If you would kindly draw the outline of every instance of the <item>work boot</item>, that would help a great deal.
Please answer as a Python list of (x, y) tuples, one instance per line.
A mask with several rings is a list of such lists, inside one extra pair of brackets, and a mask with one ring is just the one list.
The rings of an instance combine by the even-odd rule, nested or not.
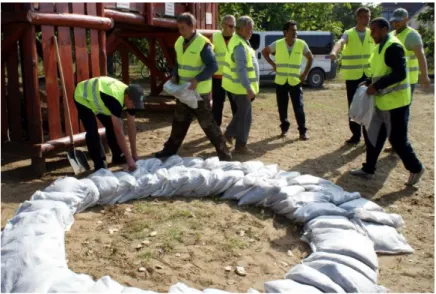
[(307, 141), (309, 138), (306, 133), (301, 133), (299, 137), (299, 139), (303, 141)]
[(278, 136), (281, 138), (285, 138), (287, 134), (287, 131), (284, 131), (282, 130), (280, 135)]
[(164, 149), (160, 151), (155, 153), (154, 155), (155, 157), (160, 159), (163, 158), (163, 159), (167, 158), (176, 154), (177, 153), (170, 152), (167, 150)]
[(372, 179), (374, 175), (375, 174), (368, 173), (362, 169), (353, 169), (355, 170), (351, 170), (350, 173), (351, 175), (367, 179)]
[(234, 153), (239, 154), (246, 155), (253, 154), (254, 152), (248, 148), (246, 144), (242, 145), (240, 145), (235, 147), (234, 152)]
[(94, 168), (94, 172), (99, 171), (97, 170), (104, 168), (102, 169), (107, 169), (108, 167), (106, 161), (104, 161), (99, 165), (95, 165)]
[(425, 170), (424, 166), (421, 171), (417, 173), (410, 173), (408, 180), (405, 184), (407, 186), (413, 186), (417, 184), (420, 180)]
[(360, 138), (354, 137), (349, 138), (351, 139), (346, 140), (346, 142), (344, 143), (351, 145), (356, 145), (360, 142)]
[(127, 160), (124, 154), (120, 154), (122, 155), (112, 157), (112, 164), (117, 165), (122, 164), (126, 164), (127, 162)]

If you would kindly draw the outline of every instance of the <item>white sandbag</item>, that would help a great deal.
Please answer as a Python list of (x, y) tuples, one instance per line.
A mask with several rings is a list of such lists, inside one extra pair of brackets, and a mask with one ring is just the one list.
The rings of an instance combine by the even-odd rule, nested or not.
[(160, 184), (160, 187), (150, 195), (154, 197), (159, 197), (163, 196), (167, 197), (167, 195), (171, 193), (173, 190), (170, 185), (170, 179), (169, 181), (170, 176), (167, 168), (160, 168), (156, 173), (156, 175)]
[[(77, 179), (72, 177), (64, 177), (56, 180), (49, 186), (42, 191), (45, 192), (64, 192), (73, 193), (80, 200), (76, 207), (76, 212), (80, 212), (91, 206), (95, 205), (99, 197), (96, 193), (95, 186), (86, 181)], [(64, 201), (59, 199), (56, 201)], [(55, 198), (51, 200), (56, 200)], [(66, 200), (67, 202), (70, 200)], [(68, 203), (65, 204), (69, 205)]]
[(217, 289), (207, 288), (208, 289), (204, 289), (203, 292), (205, 294), (229, 294), (232, 292), (229, 292)]
[(383, 212), (384, 210), (383, 208), (376, 203), (362, 197), (360, 198), (343, 203), (338, 206), (345, 210), (349, 211), (353, 211), (357, 208), (362, 208), (368, 211), (379, 211)]
[(292, 220), (293, 219), (301, 223), (305, 223), (317, 217), (326, 215), (333, 216), (347, 216), (349, 213), (346, 211), (331, 203), (325, 202), (312, 202), (308, 203), (302, 207), (297, 209), (295, 212), (286, 214), (286, 217)]
[(264, 181), (265, 181), (269, 184), (276, 187), (282, 188), (288, 186), (288, 184), (286, 180), (284, 179), (277, 179), (273, 178), (275, 179), (264, 179)]
[(251, 288), (250, 287), (247, 291), (247, 293), (255, 293), (259, 294), (260, 292), (258, 290)]
[(351, 120), (359, 124), (364, 126), (368, 130), (373, 117), (375, 112), (375, 105), (374, 96), (366, 94), (367, 86), (360, 86), (356, 91), (353, 97), (353, 99), (349, 109), (349, 116)]
[(179, 282), (170, 287), (168, 293), (179, 294), (185, 293), (202, 294), (203, 292), (199, 290), (192, 288), (191, 288), (184, 284), (180, 282)]
[[(357, 222), (366, 232), (368, 236), (374, 243), (374, 248), (377, 253), (390, 254), (398, 254), (405, 253), (407, 254), (414, 253), (414, 249), (408, 244), (403, 235), (399, 233), (396, 229), (391, 226), (368, 222), (357, 220)], [(352, 220), (356, 222), (356, 219)]]
[(110, 170), (106, 169), (100, 169), (95, 172), (91, 174), (88, 178), (94, 182), (98, 189), (100, 194), (100, 198), (99, 199), (98, 204), (103, 205), (114, 203), (114, 199), (116, 198), (119, 184), (119, 180)]
[(321, 202), (328, 203), (332, 195), (326, 193), (320, 192), (307, 192), (303, 191), (294, 195), (292, 195), (283, 200), (272, 205), (271, 208), (273, 211), (279, 214), (283, 214), (294, 213), (298, 209), (304, 206), (309, 203), (316, 202)]
[(60, 267), (54, 267), (51, 265), (39, 264), (24, 271), (13, 287), (10, 292), (13, 293), (48, 293), (48, 291), (51, 287), (54, 282), (57, 278), (59, 272), (67, 269)]
[[(40, 210), (47, 209), (51, 211), (56, 217), (59, 223), (63, 227), (65, 231), (69, 231), (74, 221), (73, 212), (68, 205), (63, 202), (59, 201), (47, 200), (34, 200), (32, 201), (26, 201), (21, 203), (15, 214), (16, 215), (21, 213), (32, 212)], [(63, 193), (61, 192), (49, 192), (45, 194)]]
[(339, 285), (332, 281), (329, 277), (313, 268), (307, 266), (302, 264), (298, 264), (293, 267), (290, 270), (285, 276), (286, 279), (290, 279), (294, 281), (302, 284), (309, 285), (315, 287), (323, 292), (328, 293), (345, 293), (344, 289), (342, 289)]
[(189, 179), (177, 192), (178, 195), (183, 195), (187, 197), (202, 197), (209, 196), (208, 193), (210, 189), (210, 182), (211, 172), (205, 169), (201, 169), (189, 168)]
[(272, 165), (267, 165), (260, 168), (254, 172), (247, 175), (247, 178), (255, 178), (270, 179), (275, 177), (279, 172), (280, 171), (278, 165), (276, 164), (270, 164)]
[(78, 274), (68, 269), (56, 270), (56, 278), (46, 293), (84, 293), (88, 291), (96, 282), (88, 275), (84, 274)]
[(199, 168), (203, 168), (204, 163), (204, 159), (199, 157), (183, 157), (183, 165), (186, 167)]
[(80, 212), (85, 210), (90, 207), (96, 206), (98, 202), (100, 197), (100, 193), (98, 189), (98, 188), (93, 181), (87, 178), (82, 179), (78, 180), (88, 188), (88, 196), (83, 199), (78, 208), (78, 212)]
[(183, 165), (183, 160), (180, 156), (176, 155), (172, 155), (164, 162), (163, 163), (160, 167), (160, 168), (164, 168), (169, 169), (176, 166), (180, 166)]
[(323, 293), (323, 292), (316, 288), (312, 286), (301, 284), (292, 280), (288, 279), (284, 279), (286, 280), (279, 280), (269, 281), (264, 283), (264, 289), (266, 293), (302, 293), (306, 294), (315, 293)]
[(163, 88), (164, 91), (173, 96), (182, 103), (193, 109), (197, 109), (198, 107), (198, 101), (201, 101), (202, 99), (198, 92), (195, 90), (189, 90), (191, 83), (187, 83), (179, 85), (174, 83), (170, 80), (168, 80), (168, 81), (164, 83)]
[(88, 292), (93, 293), (120, 293), (124, 290), (124, 286), (113, 280), (108, 276), (103, 276), (103, 277), (96, 281), (94, 285), (90, 288), (89, 287)]
[(190, 174), (189, 169), (183, 166), (176, 166), (167, 170), (165, 169), (159, 169), (156, 174), (162, 177), (163, 184), (161, 188), (152, 194), (152, 196), (170, 197), (174, 195), (178, 195), (178, 190), (186, 183), (190, 180)]
[(302, 260), (302, 264), (308, 263), (314, 261), (320, 261), (318, 262), (326, 261), (335, 262), (349, 267), (353, 269), (366, 277), (374, 283), (377, 283), (378, 275), (378, 271), (375, 271), (368, 266), (362, 262), (354, 258), (345, 255), (323, 252), (314, 252), (306, 258)]
[(385, 293), (387, 292), (385, 288), (377, 285), (371, 281), (363, 275), (349, 267), (342, 264), (331, 261), (313, 261), (311, 262), (305, 262), (305, 265), (313, 268), (328, 276), (329, 278), (344, 289), (348, 293)]
[(31, 197), (30, 200), (35, 202), (38, 201), (45, 200), (56, 201), (62, 203), (64, 203), (68, 207), (72, 214), (76, 213), (82, 201), (82, 198), (81, 198), (74, 193), (70, 192), (45, 192), (37, 190)]
[(237, 200), (241, 199), (247, 192), (254, 188), (254, 186), (245, 184), (244, 179), (244, 178), (235, 183), (235, 184), (223, 193), (222, 199), (226, 199)]
[(155, 158), (148, 158), (150, 159), (143, 160), (139, 160), (136, 162), (137, 170), (134, 171), (132, 175), (136, 178), (140, 177), (143, 173), (147, 172), (150, 173), (154, 173), (161, 167), (162, 163), (161, 159)]
[(255, 188), (251, 189), (244, 194), (240, 199), (238, 203), (239, 206), (246, 205), (250, 205), (258, 203), (264, 200), (267, 196), (272, 195), (278, 194), (280, 191), (280, 187), (273, 186), (264, 181), (260, 181), (253, 187)]
[(140, 177), (137, 179), (138, 185), (136, 197), (136, 199), (142, 199), (150, 196), (155, 192), (162, 187), (162, 183), (164, 179), (162, 177), (158, 177), (156, 173), (152, 173), (148, 174), (145, 174)]
[(150, 291), (148, 291), (133, 287), (125, 287), (122, 291), (121, 293), (129, 293), (146, 294), (158, 294), (158, 292)]
[(349, 256), (359, 260), (367, 265), (374, 270), (378, 270), (378, 263), (377, 256), (374, 250), (374, 244), (369, 238), (353, 230), (331, 229), (314, 229), (314, 230), (304, 233), (301, 239), (309, 244), (313, 252), (323, 252), (340, 254)]
[(231, 187), (238, 181), (244, 178), (244, 174), (242, 171), (238, 170), (225, 171), (223, 170), (212, 170), (210, 176), (211, 180), (209, 181), (214, 183), (214, 187), (210, 187), (210, 195), (219, 195), (227, 190)]
[(293, 179), (301, 175), (299, 172), (291, 171), (286, 171), (280, 170), (279, 173), (276, 174), (274, 178), (277, 179), (283, 179), (290, 182)]
[(107, 204), (114, 204), (118, 202), (119, 204), (119, 199), (130, 193), (134, 193), (135, 189), (139, 186), (138, 185), (136, 178), (132, 175), (128, 173), (123, 171), (118, 171), (120, 172), (113, 172), (114, 176), (118, 178), (119, 182), (119, 184), (117, 189), (116, 196)]
[[(267, 196), (264, 200), (261, 201), (256, 205), (261, 206), (270, 207), (276, 204), (277, 203), (287, 199), (287, 198), (292, 197), (292, 196), (305, 191), (305, 189), (301, 186), (285, 186), (280, 189), (279, 193), (272, 195)], [(284, 206), (282, 207), (286, 207), (288, 206)]]
[(392, 214), (384, 212), (376, 211), (369, 211), (362, 208), (358, 208), (354, 210), (354, 216), (362, 220), (368, 221), (390, 226), (399, 229), (404, 226), (404, 221), (401, 215), (396, 214)]
[(242, 167), (241, 168), (245, 175), (256, 172), (256, 171), (265, 166), (264, 165), (263, 162), (259, 161), (248, 161), (242, 163)]
[(352, 222), (350, 221), (348, 217), (340, 216), (323, 215), (315, 218), (305, 224), (304, 229), (305, 232), (311, 231), (315, 229), (326, 229), (331, 228), (349, 230), (356, 230), (356, 225)]
[(334, 203), (335, 205), (339, 205), (341, 204), (361, 197), (360, 193), (356, 192), (351, 193), (347, 192), (346, 192), (340, 187), (332, 183), (327, 181), (328, 182), (322, 182), (322, 184), (314, 184), (302, 185), (305, 189), (307, 191), (317, 192), (321, 192), (331, 194), (331, 197), (330, 202)]

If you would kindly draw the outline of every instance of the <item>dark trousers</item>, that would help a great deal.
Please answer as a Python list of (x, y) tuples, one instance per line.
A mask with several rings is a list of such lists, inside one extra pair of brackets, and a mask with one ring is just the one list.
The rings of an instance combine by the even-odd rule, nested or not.
[(249, 100), (247, 95), (239, 95), (228, 93), (231, 100), (233, 100), (236, 105), (236, 110), (237, 110), (227, 128), (225, 132), (227, 136), (235, 138), (235, 147), (242, 147), (247, 144), (252, 122), (252, 101), (254, 100)]
[[(364, 74), (360, 79), (356, 80), (346, 80), (346, 87), (348, 104), (348, 108), (349, 108), (353, 100), (353, 98), (358, 87), (360, 83), (366, 80), (367, 78)], [(349, 127), (352, 133), (352, 135), (353, 139), (360, 140), (361, 136), (361, 130), (362, 126), (355, 122), (353, 122), (349, 117)]]
[[(98, 131), (98, 127), (96, 117), (92, 111), (88, 108), (76, 102), (75, 102), (79, 117), (85, 129), (86, 133), (85, 137), (88, 150), (91, 158), (94, 163), (95, 170), (106, 167), (106, 158), (103, 144), (102, 143)], [(117, 160), (121, 157), (122, 153), (121, 149), (118, 144), (114, 130), (111, 117), (106, 115), (99, 114), (97, 117), (106, 129), (106, 136), (108, 144), (112, 154), (112, 161)]]
[(229, 154), (228, 148), (226, 146), (224, 137), (220, 129), (216, 123), (211, 112), (210, 99), (210, 94), (202, 95), (203, 101), (198, 101), (198, 109), (193, 109), (182, 103), (177, 100), (172, 124), (172, 128), (170, 137), (164, 145), (164, 150), (171, 154), (176, 154), (178, 151), (186, 135), (194, 117), (197, 119), (201, 127), (210, 141), (217, 151), (219, 158), (223, 154)]
[[(390, 118), (391, 130), (389, 140), (394, 150), (399, 156), (407, 170), (413, 173), (417, 173), (422, 170), (423, 166), (417, 157), (411, 145), (408, 140), (408, 121), (410, 105), (395, 109), (390, 110)], [(377, 139), (376, 146), (372, 146), (369, 141), (367, 132), (364, 127), (364, 137), (366, 145), (366, 163), (363, 164), (363, 169), (365, 172), (373, 174), (376, 169), (376, 164), (385, 142), (387, 138), (387, 130), (384, 124), (382, 125)]]
[(281, 124), (280, 127), (283, 133), (285, 133), (289, 130), (290, 124), (288, 117), (288, 109), (289, 95), (292, 102), (294, 112), (298, 127), (299, 133), (304, 134), (306, 133), (305, 118), (304, 108), (303, 101), (303, 93), (301, 84), (294, 86), (292, 86), (287, 83), (284, 85), (276, 85), (276, 95), (279, 114)]
[[(222, 122), (222, 117), (224, 105), (225, 100), (226, 92), (222, 87), (222, 79), (213, 78), (212, 81), (213, 81), (212, 90), (212, 97), (213, 101), (212, 110), (213, 116), (218, 126), (221, 126)], [(233, 116), (236, 112), (236, 106), (235, 102), (231, 99), (231, 94), (230, 96), (228, 92), (227, 96), (228, 96)]]

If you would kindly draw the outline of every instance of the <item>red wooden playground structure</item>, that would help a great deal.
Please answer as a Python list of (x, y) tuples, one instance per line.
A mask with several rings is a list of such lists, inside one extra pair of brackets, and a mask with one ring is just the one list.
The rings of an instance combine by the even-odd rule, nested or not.
[[(76, 144), (82, 146), (85, 142), (84, 129), (80, 124), (73, 100), (75, 86), (78, 82), (93, 77), (107, 75), (107, 57), (116, 53), (121, 57), (122, 81), (129, 84), (129, 53), (149, 68), (150, 101), (157, 101), (157, 104), (146, 104), (146, 109), (157, 110), (169, 107), (159, 99), (164, 82), (169, 78), (169, 74), (157, 66), (157, 50), (160, 51), (169, 68), (173, 66), (175, 58), (174, 44), (179, 35), (177, 30), (176, 16), (184, 12), (191, 12), (197, 19), (197, 29), (208, 36), (217, 28), (218, 7), (215, 3), (82, 3), (1, 3), (2, 41), (2, 86), (1, 101), (2, 145), (6, 142), (17, 144), (26, 150), (26, 155), (32, 159), (32, 165), (38, 174), (45, 172), (45, 157), (64, 151), (70, 147), (62, 104), (62, 95), (53, 42), (53, 35), (58, 38), (62, 66), (65, 78), (67, 96), (71, 112), (72, 127)], [(132, 40), (144, 38), (148, 41), (148, 51), (146, 55)], [(100, 128), (100, 134), (104, 139), (104, 128)]]

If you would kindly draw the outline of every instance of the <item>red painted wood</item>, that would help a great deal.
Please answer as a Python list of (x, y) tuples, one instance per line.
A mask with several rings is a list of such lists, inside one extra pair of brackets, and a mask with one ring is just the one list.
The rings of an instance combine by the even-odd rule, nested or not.
[(9, 140), (8, 135), (9, 126), (8, 122), (7, 107), (7, 100), (5, 87), (6, 83), (5, 78), (5, 67), (3, 62), (2, 61), (1, 68), (1, 86), (1, 125), (1, 141), (4, 142)]
[(127, 48), (123, 45), (121, 46), (119, 51), (120, 51), (122, 67), (122, 79), (125, 84), (129, 84), (129, 61), (128, 52)]
[[(107, 62), (106, 41), (106, 32), (101, 30), (98, 33), (99, 53), (99, 62), (100, 74), (103, 76), (107, 76)], [(97, 15), (100, 16), (104, 16), (104, 8), (103, 3), (97, 3)]]
[[(54, 26), (43, 25), (41, 27), (44, 70), (46, 85), (46, 91), (49, 135), (50, 140), (53, 140), (62, 137), (62, 132), (60, 114), (60, 89), (58, 85), (58, 76), (56, 58), (56, 53), (53, 41), (54, 31)], [(54, 8), (53, 3), (40, 3), (40, 11), (44, 13), (54, 13)]]
[[(100, 76), (100, 66), (99, 45), (99, 35), (98, 30), (92, 29), (90, 31), (91, 57), (91, 66), (92, 70), (91, 73), (91, 77), (96, 77)], [(87, 3), (87, 14), (93, 16), (97, 16), (97, 10), (96, 3)]]
[[(72, 52), (72, 43), (70, 31), (70, 28), (64, 27), (58, 27), (58, 38), (59, 52), (61, 60), (66, 87), (67, 96), (69, 104), (70, 113), (72, 129), (74, 134), (77, 134), (79, 131), (79, 122), (78, 113), (76, 107), (74, 103), (74, 92), (75, 88), (73, 59)], [(68, 3), (64, 2), (65, 3), (56, 3), (56, 9), (58, 13), (66, 14), (70, 13)], [(64, 134), (69, 135), (69, 131), (67, 127)], [(66, 113), (64, 113), (65, 120), (68, 119)]]

